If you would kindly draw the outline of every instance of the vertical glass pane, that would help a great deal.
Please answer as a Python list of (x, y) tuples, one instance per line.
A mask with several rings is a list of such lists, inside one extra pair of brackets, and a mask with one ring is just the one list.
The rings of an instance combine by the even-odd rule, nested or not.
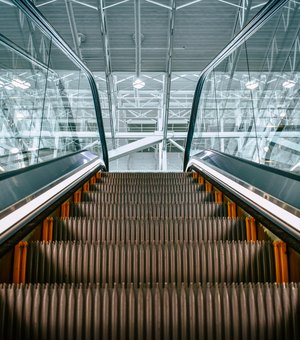
[(84, 149), (88, 149), (101, 155), (101, 148), (99, 140), (99, 133), (92, 94), (88, 80), (85, 74), (79, 69), (56, 47), (52, 45), (49, 66), (49, 74), (43, 115), (42, 120), (42, 138), (41, 143), (44, 148), (53, 148), (56, 157), (64, 155)]
[(300, 123), (299, 100), (300, 36), (300, 12), (298, 3), (291, 1), (279, 11), (279, 12), (210, 73), (206, 81), (201, 95), (195, 132), (192, 147), (192, 154), (204, 148), (212, 148), (239, 157), (287, 171), (300, 172)]
[(100, 144), (98, 124), (90, 85), (85, 73), (75, 66), (71, 60), (54, 45), (51, 41), (35, 24), (13, 5), (8, 2), (0, 2), (0, 124), (0, 172), (8, 171), (48, 160), (84, 149), (88, 149), (102, 157), (102, 149)]
[[(43, 109), (43, 101), (47, 79), (47, 64), (29, 54), (19, 46), (5, 37), (0, 36), (0, 53), (1, 57), (0, 72), (0, 120), (1, 124), (0, 151), (0, 171), (7, 171), (34, 164), (37, 160), (36, 155), (36, 151), (39, 147), (40, 127), (41, 122), (40, 115)], [(49, 51), (50, 41), (45, 39), (44, 49), (43, 53), (48, 57)]]

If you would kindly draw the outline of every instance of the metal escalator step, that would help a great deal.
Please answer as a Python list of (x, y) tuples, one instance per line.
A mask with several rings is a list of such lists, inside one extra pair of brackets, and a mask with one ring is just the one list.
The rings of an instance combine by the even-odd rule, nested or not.
[(114, 193), (114, 194), (107, 192), (91, 191), (83, 193), (83, 201), (90, 202), (100, 202), (105, 204), (110, 203), (126, 203), (135, 204), (139, 203), (148, 204), (157, 204), (192, 203), (196, 204), (202, 202), (214, 202), (214, 194), (209, 192), (190, 192), (184, 193), (180, 192), (174, 195), (163, 193), (158, 192), (150, 194), (145, 192), (143, 193)]
[(300, 306), (300, 284), (286, 284), (234, 284), (181, 286), (167, 285), (162, 288), (156, 287), (126, 288), (119, 286), (108, 288), (97, 285), (16, 285), (0, 284), (0, 338), (8, 340), (31, 339), (131, 339), (239, 339), (287, 339), (296, 340), (300, 338), (299, 310)]
[(85, 202), (81, 203), (73, 204), (71, 207), (71, 216), (78, 217), (91, 216), (95, 218), (117, 218), (115, 219), (124, 218), (135, 218), (139, 219), (148, 218), (167, 218), (171, 219), (176, 218), (192, 218), (215, 217), (227, 217), (227, 205), (225, 204), (210, 203), (192, 204), (166, 204), (164, 205), (156, 204), (100, 204)]
[(179, 185), (175, 186), (175, 185), (170, 186), (160, 185), (151, 185), (147, 186), (143, 185), (139, 186), (135, 185), (116, 185), (112, 184), (100, 183), (96, 183), (92, 188), (92, 190), (96, 191), (112, 193), (149, 193), (147, 194), (156, 193), (166, 193), (171, 195), (175, 195), (178, 193), (193, 192), (197, 192), (203, 189), (199, 186), (193, 185), (195, 186)]
[(97, 183), (99, 183), (113, 185), (118, 185), (123, 186), (127, 185), (129, 186), (136, 185), (140, 186), (145, 185), (145, 186), (156, 185), (161, 185), (165, 186), (170, 187), (182, 186), (183, 184), (191, 186), (197, 184), (188, 178), (189, 179), (164, 179), (154, 178), (152, 179), (117, 179), (119, 180), (113, 179), (109, 180), (105, 179)]
[(157, 220), (153, 219), (145, 220), (127, 220), (123, 219), (119, 220), (113, 219), (100, 220), (89, 218), (80, 218), (56, 219), (53, 230), (53, 240), (60, 241), (74, 240), (83, 241), (95, 241), (116, 243), (121, 242), (127, 243), (132, 242), (142, 243), (143, 242), (184, 242), (193, 242), (221, 240), (246, 240), (245, 219), (221, 218), (191, 219)]
[(136, 285), (140, 283), (179, 283), (183, 282), (187, 284), (194, 282), (275, 282), (274, 250), (271, 243), (262, 241), (252, 242), (216, 242), (151, 244), (108, 244), (96, 242), (70, 242), (33, 242), (28, 245), (26, 282), (53, 283), (72, 283), (107, 283), (111, 285), (124, 282), (128, 284), (132, 282)]
[(115, 179), (122, 178), (172, 178), (179, 178), (179, 179), (183, 178), (187, 178), (191, 177), (191, 173), (189, 172), (177, 172), (179, 173), (173, 172), (149, 172), (145, 173), (141, 172), (132, 173), (128, 172), (118, 173), (108, 172), (110, 173), (105, 173), (105, 178), (117, 178)]

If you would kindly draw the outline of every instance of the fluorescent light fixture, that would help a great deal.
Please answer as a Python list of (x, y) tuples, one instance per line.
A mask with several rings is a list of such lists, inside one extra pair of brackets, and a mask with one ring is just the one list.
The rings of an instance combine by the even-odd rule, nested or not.
[(285, 88), (289, 89), (295, 86), (296, 84), (296, 82), (292, 80), (287, 80), (283, 82), (282, 86)]
[(287, 113), (285, 112), (281, 112), (280, 115), (281, 119), (282, 118), (286, 117)]
[(19, 119), (17, 120), (22, 119), (25, 117), (23, 112), (17, 111), (15, 114), (16, 119)]
[(259, 85), (257, 81), (255, 80), (251, 80), (253, 81), (248, 81), (245, 85), (247, 89), (253, 90), (257, 88)]
[(20, 150), (18, 148), (14, 147), (10, 149), (10, 151), (12, 154), (16, 154), (19, 153)]
[(7, 85), (3, 87), (7, 90), (13, 90), (13, 86)]
[(133, 87), (137, 89), (142, 89), (145, 85), (145, 81), (144, 83), (141, 79), (137, 78), (133, 83)]
[(25, 81), (19, 80), (21, 79), (13, 79), (11, 83), (16, 87), (18, 87), (22, 89), (27, 89), (31, 86), (30, 83), (29, 83)]
[(4, 82), (0, 80), (0, 88), (4, 86)]

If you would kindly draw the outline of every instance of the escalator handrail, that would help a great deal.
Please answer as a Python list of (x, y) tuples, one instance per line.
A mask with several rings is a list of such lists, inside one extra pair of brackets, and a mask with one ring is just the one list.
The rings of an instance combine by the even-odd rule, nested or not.
[(184, 156), (184, 172), (186, 168), (189, 161), (191, 148), (195, 127), (200, 99), (205, 82), (207, 77), (211, 71), (235, 50), (254, 34), (257, 30), (261, 27), (277, 13), (289, 0), (270, 0), (251, 20), (224, 48), (204, 69), (201, 73), (194, 94), (189, 125), (186, 144)]
[(12, 0), (13, 3), (43, 31), (70, 60), (82, 70), (84, 71), (87, 76), (91, 89), (94, 103), (98, 127), (101, 144), (102, 148), (103, 158), (104, 163), (108, 172), (109, 169), (109, 160), (104, 128), (101, 108), (99, 96), (95, 80), (91, 72), (87, 66), (83, 62), (75, 53), (54, 28), (31, 2), (27, 0)]
[(283, 240), (289, 235), (294, 241), (289, 240), (287, 243), (296, 241), (296, 248), (300, 250), (299, 244), (300, 238), (300, 210), (299, 199), (300, 177), (294, 174), (286, 174), (286, 172), (226, 154), (213, 150), (207, 149), (200, 152), (190, 158), (187, 167), (188, 171), (194, 170), (198, 172), (223, 193), (234, 201), (264, 225), (271, 225), (276, 226), (276, 232), (272, 231)]
[[(105, 171), (106, 169), (104, 164), (100, 158), (94, 154), (86, 150), (81, 151), (70, 154), (24, 168), (0, 174), (0, 179), (1, 189), (5, 194), (0, 202), (0, 247), (9, 239), (15, 236), (19, 231), (23, 234), (27, 229), (27, 227), (21, 231), (25, 226), (29, 226), (30, 228), (38, 223), (36, 218), (43, 219), (69, 198), (77, 190), (94, 174), (98, 171)], [(4, 253), (0, 249), (0, 256)]]

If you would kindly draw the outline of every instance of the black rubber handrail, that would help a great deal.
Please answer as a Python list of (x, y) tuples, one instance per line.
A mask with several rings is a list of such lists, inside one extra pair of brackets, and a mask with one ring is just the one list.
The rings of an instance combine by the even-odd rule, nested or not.
[(102, 114), (99, 96), (95, 80), (90, 70), (83, 62), (75, 53), (54, 28), (31, 2), (27, 0), (12, 0), (13, 3), (42, 30), (69, 59), (82, 70), (84, 71), (87, 76), (91, 89), (94, 102), (95, 109), (98, 126), (99, 133), (103, 156), (103, 161), (106, 167), (107, 171), (109, 170), (109, 159), (102, 116)]
[(218, 65), (235, 50), (241, 45), (280, 10), (289, 0), (270, 0), (253, 18), (225, 47), (205, 68), (202, 72), (198, 81), (194, 94), (192, 106), (189, 126), (185, 151), (184, 158), (184, 172), (186, 168), (189, 161), (190, 155), (191, 146), (193, 138), (197, 116), (200, 99), (202, 92), (203, 87), (205, 83), (207, 77), (212, 70)]

